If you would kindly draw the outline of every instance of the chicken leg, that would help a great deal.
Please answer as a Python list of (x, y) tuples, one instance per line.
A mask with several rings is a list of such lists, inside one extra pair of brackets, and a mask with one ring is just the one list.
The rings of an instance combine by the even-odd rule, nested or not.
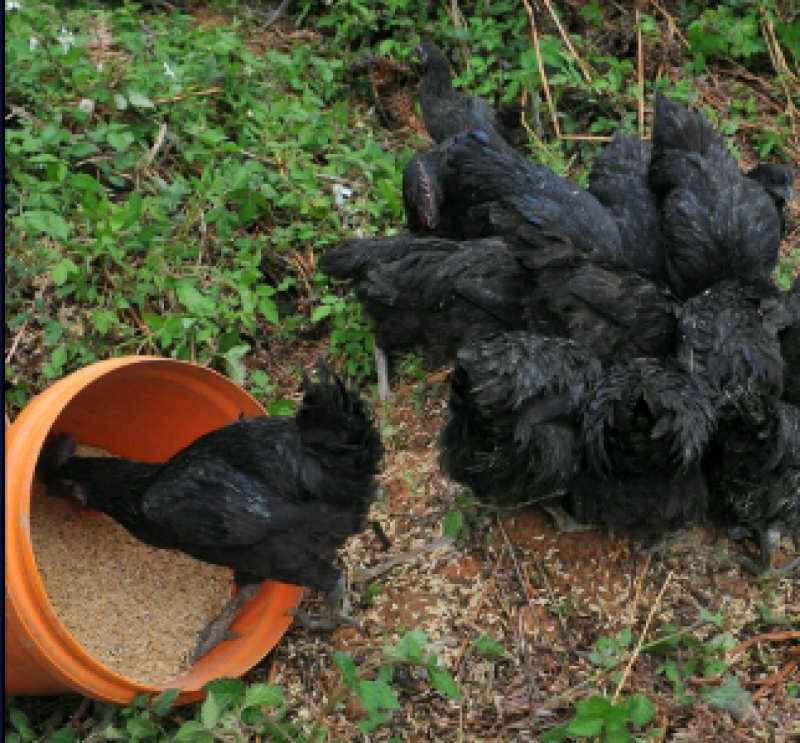
[(577, 533), (596, 530), (593, 525), (579, 522), (560, 505), (556, 504), (541, 504), (542, 508), (552, 517), (559, 533)]
[(350, 613), (350, 603), (346, 593), (344, 577), (340, 576), (334, 589), (328, 592), (325, 598), (325, 604), (326, 610), (324, 614), (317, 616), (312, 616), (298, 608), (289, 612), (309, 631), (330, 632), (344, 623), (359, 628), (357, 620)]
[(378, 381), (378, 393), (380, 401), (383, 402), (387, 400), (389, 395), (388, 366), (388, 360), (385, 351), (376, 344), (374, 347), (374, 357)]
[(255, 583), (238, 588), (237, 592), (214, 619), (202, 630), (198, 634), (198, 642), (191, 661), (194, 664), (220, 643), (225, 640), (238, 639), (239, 635), (230, 630), (230, 625), (242, 609), (259, 591), (261, 584)]

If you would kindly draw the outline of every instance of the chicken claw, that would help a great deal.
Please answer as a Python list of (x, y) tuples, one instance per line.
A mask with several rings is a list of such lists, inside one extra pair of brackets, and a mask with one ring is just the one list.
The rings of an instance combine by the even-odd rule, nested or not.
[(314, 632), (329, 632), (341, 625), (346, 624), (360, 629), (360, 624), (350, 613), (351, 606), (345, 590), (344, 577), (340, 577), (335, 588), (326, 595), (325, 602), (326, 610), (324, 614), (317, 616), (312, 616), (299, 608), (288, 612), (308, 630)]
[(225, 640), (238, 639), (239, 635), (230, 629), (230, 625), (242, 609), (259, 591), (261, 584), (253, 584), (239, 588), (236, 593), (215, 618), (202, 630), (198, 634), (198, 642), (191, 660), (192, 664), (196, 663), (221, 642)]

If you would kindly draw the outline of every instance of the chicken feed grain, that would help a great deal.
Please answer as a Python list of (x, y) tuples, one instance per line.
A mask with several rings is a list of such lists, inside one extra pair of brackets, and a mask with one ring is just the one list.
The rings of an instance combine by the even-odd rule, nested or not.
[[(75, 510), (64, 499), (51, 497), (42, 483), (34, 481), (31, 502), (31, 534), (35, 560), (49, 600), (57, 616), (73, 637), (93, 658), (117, 673), (135, 682), (164, 687), (189, 668), (189, 660), (197, 642), (197, 635), (219, 612), (232, 595), (232, 570), (198, 561), (180, 552), (153, 548), (137, 540), (108, 516)], [(76, 452), (84, 456), (108, 456), (105, 451), (81, 445)]]

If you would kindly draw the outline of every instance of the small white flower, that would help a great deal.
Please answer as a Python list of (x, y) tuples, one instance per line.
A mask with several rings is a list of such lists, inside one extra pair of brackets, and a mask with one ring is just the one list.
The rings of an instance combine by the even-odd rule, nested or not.
[(166, 76), (174, 79), (176, 76), (175, 72), (174, 72), (166, 61), (163, 64), (164, 68), (164, 72)]
[(30, 37), (29, 42), (29, 49), (31, 52), (35, 51), (39, 44), (38, 38), (34, 37)]
[(75, 37), (73, 33), (66, 28), (62, 26), (61, 35), (56, 39), (62, 45), (65, 54), (69, 51), (70, 47), (74, 45), (75, 41)]
[(340, 184), (334, 184), (333, 188), (334, 192), (335, 202), (337, 207), (342, 207), (347, 199), (353, 194), (352, 189), (349, 188)]
[(21, 8), (21, 3), (14, 0), (6, 0), (5, 5), (5, 11), (8, 12)]
[(78, 103), (78, 109), (84, 113), (90, 115), (94, 112), (95, 108), (95, 103), (92, 99), (84, 98)]

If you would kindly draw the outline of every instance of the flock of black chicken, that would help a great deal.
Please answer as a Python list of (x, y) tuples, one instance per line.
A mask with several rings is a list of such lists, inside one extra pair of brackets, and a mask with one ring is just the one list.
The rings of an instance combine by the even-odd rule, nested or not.
[[(586, 190), (516, 152), (522, 125), (513, 110), (497, 113), (483, 99), (454, 90), (447, 58), (436, 46), (425, 43), (415, 51), (423, 118), (436, 145), (412, 158), (403, 174), (408, 233), (352, 240), (323, 256), (319, 267), (329, 276), (350, 281), (375, 327), (380, 397), (388, 395), (387, 354), (421, 348), (437, 362), (453, 361), (448, 420), (440, 436), (441, 468), (482, 500), (507, 507), (538, 501), (562, 519), (641, 537), (648, 544), (685, 525), (711, 519), (743, 542), (754, 538), (758, 551), (737, 558), (750, 571), (788, 573), (798, 569), (800, 557), (778, 572), (772, 561), (784, 531), (800, 532), (800, 278), (784, 293), (770, 281), (785, 228), (783, 208), (793, 195), (793, 175), (787, 167), (763, 164), (745, 174), (706, 118), (656, 94), (652, 144), (620, 135), (596, 158)], [(322, 365), (319, 383), (305, 382), (305, 399), (295, 419), (249, 418), (205, 435), (161, 465), (75, 455), (75, 438), (64, 434), (45, 443), (36, 472), (54, 492), (109, 514), (140, 540), (234, 569), (239, 594), (199, 639), (197, 658), (227, 636), (228, 625), (262, 580), (272, 579), (320, 589), (328, 594), (328, 614), (317, 620), (298, 614), (310, 626), (328, 628), (346, 618), (342, 576), (330, 558), (350, 535), (364, 529), (383, 450), (374, 419), (363, 401)]]
[[(505, 506), (537, 501), (579, 522), (634, 535), (650, 543), (683, 526), (708, 519), (732, 527), (732, 535), (756, 538), (758, 553), (737, 558), (753, 572), (770, 571), (781, 532), (800, 528), (800, 330), (800, 279), (785, 293), (771, 281), (785, 229), (784, 206), (793, 197), (793, 173), (785, 166), (764, 164), (744, 173), (705, 116), (656, 94), (652, 143), (620, 134), (594, 160), (586, 190), (514, 150), (515, 129), (483, 100), (454, 90), (447, 60), (438, 48), (426, 43), (415, 53), (423, 71), (419, 98), (425, 123), (436, 144), (407, 163), (402, 181), (408, 232), (394, 236), (353, 239), (322, 257), (319, 266), (329, 276), (350, 281), (375, 326), (380, 395), (388, 395), (387, 354), (415, 348), (440, 361), (452, 361), (449, 418), (440, 436), (441, 464), (447, 475), (469, 487), (479, 499)], [(798, 559), (780, 572), (797, 570)]]

